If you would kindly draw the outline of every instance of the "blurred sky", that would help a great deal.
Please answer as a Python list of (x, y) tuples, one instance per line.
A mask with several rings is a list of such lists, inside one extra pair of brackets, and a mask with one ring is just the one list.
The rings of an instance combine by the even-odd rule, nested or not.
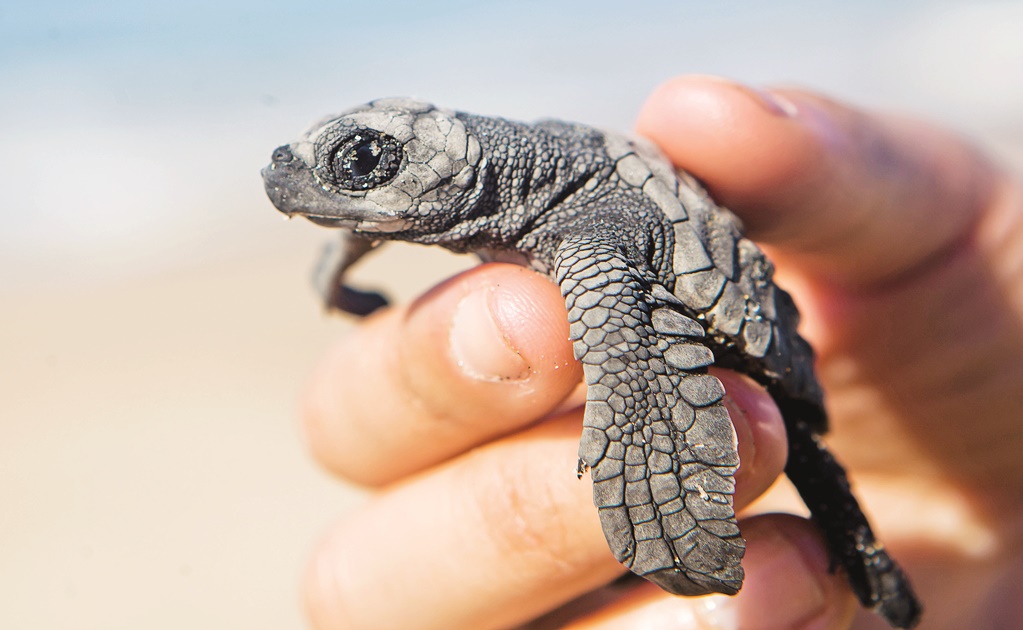
[[(452, 108), (523, 119), (554, 116), (626, 130), (647, 93), (660, 82), (678, 73), (712, 73), (756, 83), (810, 86), (865, 106), (907, 111), (952, 125), (1023, 170), (1023, 2), (834, 0), (732, 1), (350, 1), (8, 2), (0, 4), (0, 471), (0, 629), (83, 630), (226, 628), (293, 630), (303, 627), (296, 592), (303, 559), (317, 532), (359, 500), (359, 494), (321, 473), (305, 454), (293, 417), (304, 375), (328, 343), (351, 324), (323, 317), (307, 284), (308, 267), (325, 232), (300, 220), (285, 223), (266, 199), (258, 173), (273, 149), (325, 114), (382, 96), (413, 95)], [(466, 263), (400, 247), (367, 261), (362, 274), (404, 299)]]
[(664, 1), (492, 2), (399, 0), (392, 2), (201, 2), (151, 3), (114, 1), (10, 3), (0, 7), (0, 182), (4, 193), (0, 205), (0, 285), (6, 288), (89, 282), (211, 256), (227, 256), (254, 243), (273, 214), (262, 197), (257, 173), (269, 150), (324, 113), (384, 95), (413, 95), (459, 109), (524, 118), (557, 116), (626, 129), (651, 87), (675, 73), (716, 73), (756, 83), (790, 83), (812, 86), (866, 105), (916, 111), (974, 134), (1003, 138), (1023, 135), (1023, 2), (1008, 2)]

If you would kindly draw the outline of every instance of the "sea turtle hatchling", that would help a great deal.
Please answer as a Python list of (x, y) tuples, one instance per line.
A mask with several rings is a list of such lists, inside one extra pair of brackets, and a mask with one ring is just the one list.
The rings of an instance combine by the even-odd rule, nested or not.
[(713, 364), (745, 372), (768, 389), (785, 416), (790, 449), (786, 470), (825, 536), (834, 563), (844, 568), (859, 600), (899, 629), (915, 626), (922, 610), (906, 577), (877, 540), (850, 490), (844, 471), (816, 436), (827, 428), (821, 390), (813, 370), (813, 351), (796, 331), (798, 313), (789, 295), (772, 283), (773, 264), (741, 232), (737, 218), (716, 204), (692, 177), (675, 171), (651, 143), (581, 125), (551, 120), (529, 124), (447, 110), (410, 99), (381, 99), (321, 121), (295, 142), (277, 148), (262, 173), (269, 198), (281, 212), (342, 230), (341, 246), (322, 276), (325, 301), (332, 308), (362, 316), (387, 303), (380, 295), (345, 286), (344, 273), (363, 255), (387, 239), (439, 245), (456, 252), (475, 252), (485, 260), (516, 261), (551, 276), (566, 299), (572, 341), (588, 386), (579, 456), (579, 472), (591, 471), (595, 504), (611, 552), (631, 570), (676, 595), (735, 594), (742, 586), (745, 543), (736, 522), (732, 501), (737, 466), (736, 437), (722, 398), (723, 386), (706, 369)]

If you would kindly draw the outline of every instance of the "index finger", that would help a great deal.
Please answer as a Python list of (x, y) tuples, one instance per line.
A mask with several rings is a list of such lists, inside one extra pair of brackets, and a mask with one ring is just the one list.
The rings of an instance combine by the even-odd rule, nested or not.
[(819, 96), (795, 90), (761, 91), (715, 78), (691, 76), (669, 80), (652, 94), (638, 117), (637, 130), (655, 141), (678, 166), (691, 172), (707, 185), (717, 200), (741, 216), (751, 238), (783, 249), (786, 257), (820, 280), (845, 286), (869, 286), (894, 281), (957, 246), (988, 204), (997, 183), (989, 163), (968, 144), (949, 133), (915, 121), (860, 111)]

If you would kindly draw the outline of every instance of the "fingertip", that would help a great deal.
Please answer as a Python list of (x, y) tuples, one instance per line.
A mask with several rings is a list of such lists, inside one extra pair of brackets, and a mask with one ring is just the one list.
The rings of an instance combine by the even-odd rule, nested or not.
[(561, 386), (558, 393), (566, 393), (564, 386), (574, 386), (582, 377), (581, 367), (574, 357), (569, 339), (569, 325), (565, 312), (564, 299), (556, 285), (545, 276), (521, 267), (507, 265), (483, 266), (480, 273), (490, 274), (480, 280), (489, 287), (489, 311), (499, 333), (529, 366), (531, 375), (553, 379)]
[(950, 133), (910, 119), (861, 110), (810, 92), (793, 89), (760, 90), (722, 79), (688, 75), (669, 80), (655, 90), (639, 114), (636, 131), (656, 142), (675, 165), (703, 181), (716, 201), (742, 217), (748, 237), (785, 249), (786, 259), (826, 286), (872, 286), (903, 276), (956, 245), (981, 214), (992, 196), (997, 170), (968, 143)]
[[(465, 395), (479, 394), (481, 407), (469, 407), (473, 413), (502, 400), (493, 396), (504, 396), (513, 405), (524, 404), (532, 410), (538, 405), (547, 411), (568, 394), (581, 377), (581, 370), (572, 353), (563, 297), (558, 289), (547, 277), (520, 266), (505, 264), (486, 264), (468, 271), (434, 288), (410, 306), (404, 324), (403, 337), (411, 341), (399, 346), (403, 365), (409, 366), (406, 379), (419, 391), (449, 391), (455, 397), (442, 401), (445, 412), (463, 405)], [(433, 363), (439, 370), (422, 370)], [(461, 385), (453, 389), (451, 382)]]

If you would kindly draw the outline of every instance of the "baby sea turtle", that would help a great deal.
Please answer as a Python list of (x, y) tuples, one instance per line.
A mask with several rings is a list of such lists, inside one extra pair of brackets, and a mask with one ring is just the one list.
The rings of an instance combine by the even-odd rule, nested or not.
[(745, 550), (733, 509), (734, 474), (739, 464), (734, 430), (722, 401), (723, 387), (706, 369), (713, 364), (746, 373), (768, 389), (785, 417), (790, 449), (786, 471), (824, 534), (835, 564), (843, 567), (859, 600), (899, 629), (915, 626), (922, 610), (906, 577), (876, 538), (850, 489), (844, 471), (817, 437), (827, 425), (811, 347), (797, 334), (798, 313), (790, 297), (772, 282), (773, 266), (756, 245), (742, 236), (736, 216), (717, 205), (691, 176), (677, 172), (651, 143), (577, 124), (546, 119), (532, 124), (451, 111), (411, 99), (383, 99), (319, 122), (296, 142), (277, 148), (263, 174), (267, 193), (279, 211), (342, 230), (341, 244), (322, 278), (324, 298), (330, 308), (363, 316), (387, 303), (380, 295), (345, 286), (344, 273), (363, 255), (387, 239), (439, 245), (456, 252), (475, 252), (485, 260), (517, 261), (552, 277), (565, 297), (575, 354), (582, 363), (588, 390), (579, 455), (579, 472), (592, 472), (594, 499), (606, 539), (616, 558), (634, 572), (676, 595), (736, 594), (745, 577), (740, 562)]

